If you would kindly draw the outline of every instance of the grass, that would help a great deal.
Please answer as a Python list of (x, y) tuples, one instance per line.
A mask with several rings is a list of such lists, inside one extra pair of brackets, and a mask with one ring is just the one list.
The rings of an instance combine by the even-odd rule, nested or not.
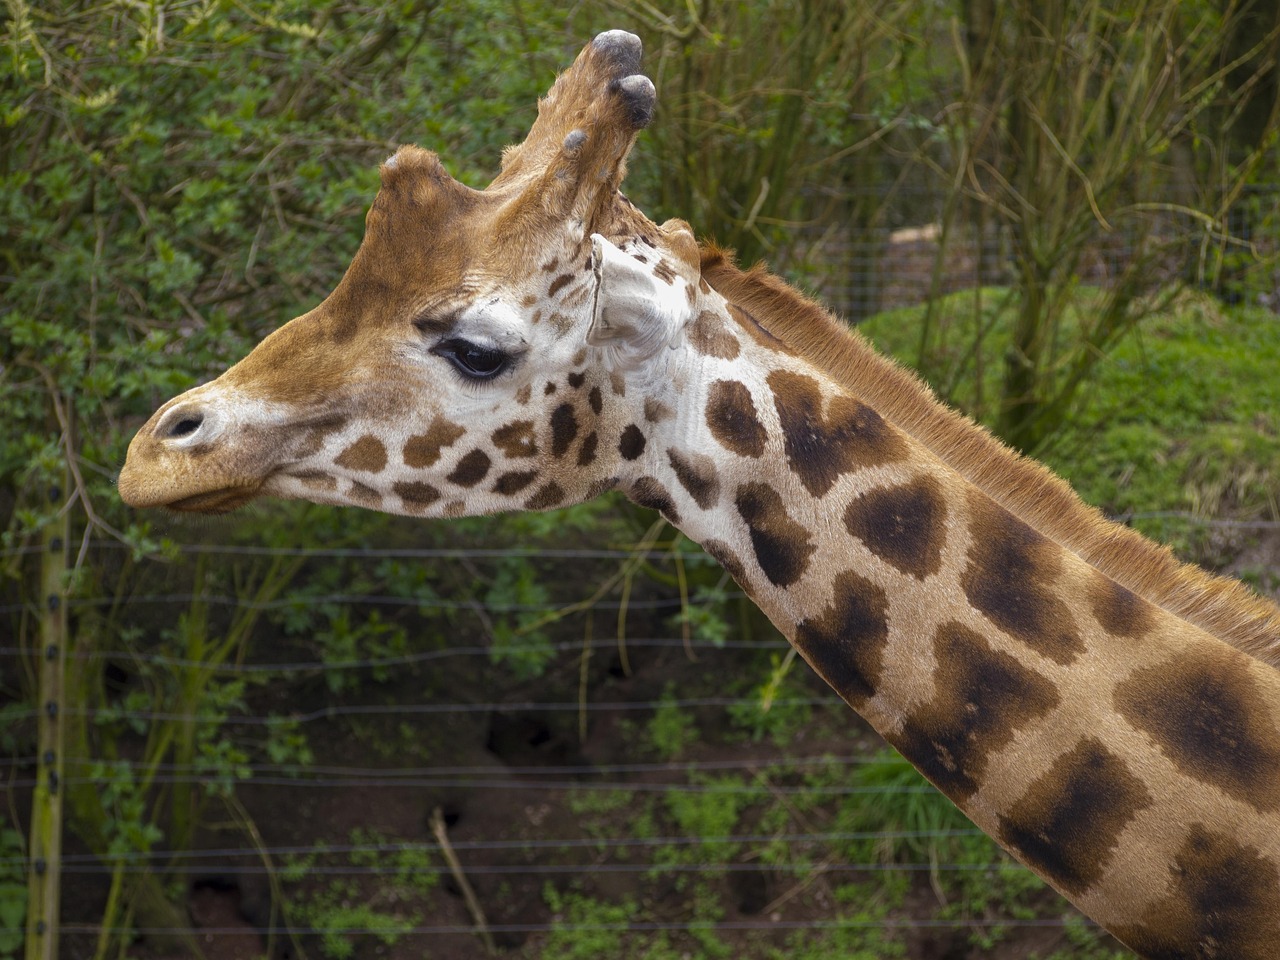
[[(1280, 317), (1258, 307), (1225, 307), (1208, 296), (1189, 292), (1170, 298), (1168, 308), (1149, 317), (1101, 361), (1069, 417), (1039, 456), (1047, 465), (1071, 481), (1083, 498), (1112, 515), (1135, 516), (1133, 525), (1192, 558), (1213, 564), (1221, 562), (1203, 528), (1183, 519), (1142, 515), (1172, 512), (1239, 520), (1280, 518), (1280, 342)], [(933, 382), (935, 390), (971, 411), (982, 397), (998, 397), (1001, 364), (990, 360), (982, 371), (981, 390), (967, 356), (981, 324), (989, 347), (1004, 342), (1014, 306), (1005, 290), (982, 290), (981, 310), (975, 312), (973, 291), (945, 297), (935, 310), (941, 333), (934, 368), (949, 371), (947, 383)], [(859, 327), (879, 349), (911, 364), (925, 308), (911, 307), (878, 314)], [(1097, 290), (1078, 290), (1078, 307), (1064, 325), (1064, 336), (1078, 327), (1081, 314), (1099, 301)]]

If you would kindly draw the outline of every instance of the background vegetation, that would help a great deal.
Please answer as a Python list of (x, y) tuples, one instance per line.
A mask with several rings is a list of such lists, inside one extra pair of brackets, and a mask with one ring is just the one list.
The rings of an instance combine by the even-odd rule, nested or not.
[[(0, 956), (38, 953), (49, 868), (34, 853), (54, 826), (38, 812), (57, 795), (64, 808), (63, 956), (476, 955), (964, 957), (1105, 957), (1115, 950), (1012, 864), (785, 657), (773, 634), (694, 547), (629, 504), (608, 501), (557, 514), (409, 526), (366, 512), (273, 503), (225, 523), (181, 524), (125, 511), (112, 484), (131, 432), (166, 397), (222, 370), (268, 331), (325, 296), (355, 251), (380, 160), (402, 141), (435, 148), (461, 180), (483, 187), (504, 144), (520, 139), (548, 82), (597, 29), (626, 26), (642, 34), (662, 107), (632, 162), (628, 193), (655, 217), (684, 216), (701, 232), (828, 294), (951, 400), (1070, 477), (1089, 499), (1174, 542), (1187, 556), (1276, 588), (1263, 527), (1202, 525), (1185, 514), (1247, 524), (1280, 520), (1280, 342), (1274, 269), (1278, 16), (1274, 5), (1246, 0), (894, 0), (648, 4), (403, 0), (385, 4), (167, 0), (116, 4), (7, 2), (0, 16), (0, 526), (0, 740), (10, 785), (0, 816)], [(472, 872), (489, 944), (444, 852), (451, 834)], [(918, 261), (906, 294), (893, 278)]]

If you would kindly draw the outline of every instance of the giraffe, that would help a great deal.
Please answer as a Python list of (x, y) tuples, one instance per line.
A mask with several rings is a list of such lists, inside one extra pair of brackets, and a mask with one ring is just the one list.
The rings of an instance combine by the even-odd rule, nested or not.
[(1085, 506), (1064, 482), (937, 402), (927, 387), (762, 267), (742, 271), (728, 252), (698, 244), (686, 222), (655, 224), (619, 192), (629, 150), (657, 103), (636, 36), (613, 30), (596, 36), (552, 86), (524, 143), (505, 150), (497, 178), (481, 192), (450, 179), (437, 155), (406, 145), (384, 163), (361, 246), (335, 291), (316, 308), (279, 328), (222, 376), (164, 403), (134, 437), (118, 481), (128, 505), (221, 513), (268, 494), (429, 517), (557, 508), (616, 489), (667, 518), (716, 558), (831, 686), (989, 835), (1123, 942), (1152, 960), (1275, 957), (1280, 931), (1280, 610), (1234, 583), (1177, 563), (1169, 552)]

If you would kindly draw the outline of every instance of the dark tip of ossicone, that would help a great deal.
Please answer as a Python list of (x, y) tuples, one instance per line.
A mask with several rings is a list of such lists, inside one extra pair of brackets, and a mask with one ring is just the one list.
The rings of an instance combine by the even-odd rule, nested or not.
[(645, 127), (651, 121), (656, 103), (656, 88), (648, 77), (641, 75), (632, 75), (616, 81), (610, 85), (610, 90), (619, 94), (628, 108), (630, 122), (637, 128)]
[(639, 37), (627, 31), (621, 30), (609, 30), (599, 34), (592, 40), (592, 46), (608, 59), (616, 76), (623, 76), (636, 72), (639, 68), (644, 47)]

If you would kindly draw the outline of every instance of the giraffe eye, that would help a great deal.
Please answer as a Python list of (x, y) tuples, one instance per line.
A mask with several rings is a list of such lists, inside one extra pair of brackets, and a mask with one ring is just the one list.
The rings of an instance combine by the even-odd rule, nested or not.
[(501, 350), (476, 344), (461, 338), (450, 338), (433, 347), (430, 351), (449, 361), (460, 374), (469, 379), (481, 381), (495, 378), (507, 368), (511, 361), (510, 356)]

